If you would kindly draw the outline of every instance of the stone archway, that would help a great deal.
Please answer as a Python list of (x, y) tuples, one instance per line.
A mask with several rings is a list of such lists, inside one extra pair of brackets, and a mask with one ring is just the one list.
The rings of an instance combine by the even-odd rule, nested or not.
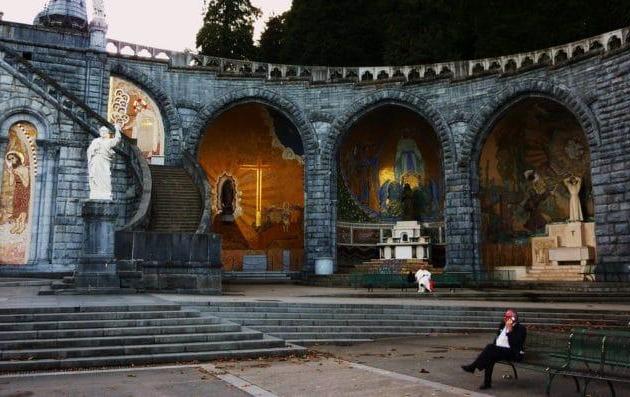
[[(186, 150), (196, 156), (201, 136), (207, 126), (225, 112), (230, 109), (243, 104), (251, 103), (264, 105), (278, 112), (288, 119), (296, 128), (301, 138), (304, 148), (304, 185), (305, 191), (304, 234), (310, 236), (328, 236), (329, 234), (321, 230), (325, 227), (329, 227), (327, 219), (321, 219), (322, 207), (328, 205), (326, 199), (319, 193), (323, 188), (317, 181), (321, 178), (319, 170), (320, 166), (320, 151), (316, 133), (307, 116), (299, 106), (271, 90), (253, 88), (234, 91), (204, 106), (197, 114), (190, 126), (185, 145)], [(330, 255), (330, 241), (325, 238), (307, 238), (305, 242), (305, 256), (304, 271), (313, 271), (316, 258)]]
[[(480, 233), (481, 225), (481, 214), (478, 197), (479, 191), (479, 183), (478, 166), (482, 148), (493, 127), (512, 106), (525, 98), (539, 98), (551, 100), (561, 105), (574, 115), (586, 135), (592, 162), (599, 157), (600, 131), (597, 119), (586, 103), (567, 87), (561, 86), (548, 81), (529, 79), (524, 79), (510, 84), (488, 96), (489, 101), (483, 105), (468, 124), (469, 134), (465, 135), (461, 141), (459, 148), (459, 172), (463, 175), (467, 175), (470, 186), (470, 195), (466, 195), (465, 199), (470, 201), (472, 233), (470, 233), (471, 239), (472, 252), (469, 256), (475, 268), (481, 265), (481, 237)], [(598, 197), (594, 196), (596, 207)]]
[[(237, 195), (234, 204), (235, 227), (223, 226), (216, 223), (221, 217), (215, 217), (215, 231), (235, 234), (229, 241), (231, 258), (237, 262), (236, 270), (240, 269), (241, 259), (240, 251), (246, 248), (266, 252), (268, 257), (273, 256), (272, 266), (276, 271), (279, 254), (286, 255), (290, 249), (291, 269), (295, 271), (295, 263), (299, 263), (301, 271), (307, 269), (309, 261), (314, 262), (313, 254), (323, 243), (302, 237), (318, 227), (308, 220), (317, 209), (312, 204), (314, 195), (307, 182), (311, 176), (309, 172), (317, 162), (318, 152), (312, 126), (301, 111), (293, 104), (269, 91), (263, 90), (243, 90), (231, 94), (203, 108), (191, 126), (187, 147), (198, 159), (210, 179), (213, 190), (217, 190), (219, 179), (227, 175), (234, 179), (237, 188), (242, 196)], [(278, 128), (282, 130), (290, 129), (301, 151), (297, 158), (279, 133)], [(234, 143), (228, 146), (229, 137), (216, 139), (216, 129), (227, 131), (228, 123), (232, 123)], [(296, 182), (283, 188), (272, 189), (276, 177), (281, 174)], [(223, 163), (210, 160), (210, 151), (227, 150), (222, 157), (227, 160)], [(257, 190), (255, 204), (247, 196), (252, 188)], [(229, 158), (239, 157), (241, 164), (236, 167)], [(263, 145), (266, 149), (254, 149), (252, 145)], [(216, 202), (215, 212), (220, 212), (220, 203)], [(299, 247), (288, 241), (300, 240)], [(270, 174), (268, 167), (276, 168), (276, 172)], [(270, 132), (272, 136), (268, 143), (265, 139)], [(280, 158), (276, 152), (280, 147), (282, 153)], [(243, 135), (258, 131), (247, 138)], [(269, 243), (277, 248), (273, 253)], [(280, 242), (280, 235), (284, 236), (285, 242)], [(245, 146), (237, 146), (239, 139)], [(266, 183), (254, 181), (262, 178)], [(253, 180), (249, 180), (252, 175), (257, 175)]]
[(569, 110), (576, 118), (585, 132), (592, 155), (597, 154), (601, 139), (599, 125), (595, 116), (588, 106), (568, 88), (545, 81), (529, 79), (516, 82), (498, 92), (488, 96), (491, 100), (481, 107), (469, 124), (470, 133), (462, 142), (460, 150), (460, 163), (466, 167), (475, 165), (476, 158), (479, 154), (480, 149), (491, 130), (493, 125), (516, 103), (525, 98), (544, 98), (557, 102)]
[(5, 146), (10, 145), (10, 137), (6, 134), (12, 126), (20, 122), (25, 122), (34, 126), (38, 136), (32, 143), (33, 152), (31, 158), (36, 160), (35, 169), (31, 163), (29, 169), (32, 202), (29, 209), (28, 222), (28, 228), (31, 236), (25, 240), (30, 242), (27, 255), (29, 266), (36, 266), (40, 263), (51, 259), (52, 241), (50, 237), (53, 232), (53, 209), (46, 197), (50, 197), (53, 192), (55, 171), (58, 167), (59, 149), (52, 145), (40, 143), (44, 142), (49, 143), (56, 135), (55, 127), (58, 123), (58, 113), (44, 101), (37, 98), (15, 97), (0, 104), (0, 145), (5, 153)]
[[(483, 130), (476, 130), (477, 136), (472, 152), (468, 152), (473, 193), (474, 225), (478, 258), (487, 271), (508, 270), (513, 273), (512, 277), (524, 280), (553, 279), (581, 279), (580, 260), (574, 267), (558, 265), (553, 259), (557, 250), (586, 246), (592, 253), (588, 256), (594, 261), (595, 253), (595, 197), (592, 190), (591, 173), (591, 162), (596, 157), (599, 135), (594, 123), (584, 108), (576, 113), (571, 109), (580, 108), (579, 101), (567, 100), (569, 93), (560, 98), (541, 91), (520, 93), (512, 91), (492, 114), (488, 114)], [(568, 222), (570, 196), (565, 180), (575, 176), (580, 178), (581, 188), (579, 202), (584, 208), (584, 222)], [(565, 235), (569, 230), (580, 241), (571, 242)]]
[(442, 146), (444, 167), (451, 167), (455, 158), (455, 150), (451, 132), (446, 120), (440, 112), (425, 99), (407, 92), (398, 90), (385, 90), (365, 96), (354, 102), (343, 111), (332, 123), (332, 133), (322, 143), (322, 164), (330, 166), (335, 157), (336, 151), (348, 128), (364, 115), (377, 108), (384, 105), (394, 105), (409, 109), (427, 121), (436, 132)]
[(255, 88), (234, 91), (204, 106), (197, 114), (189, 129), (190, 131), (186, 139), (185, 149), (196, 155), (200, 138), (204, 131), (204, 128), (224, 112), (236, 106), (246, 103), (257, 103), (268, 106), (283, 114), (295, 125), (303, 141), (305, 152), (305, 163), (307, 171), (313, 167), (319, 156), (319, 150), (316, 134), (306, 115), (298, 106), (287, 99), (272, 91)]
[[(392, 117), (402, 122), (401, 136), (391, 137), (398, 143), (394, 145), (394, 150), (401, 145), (423, 153), (416, 156), (424, 162), (436, 163), (432, 172), (427, 168), (423, 173), (422, 181), (417, 185), (412, 182), (409, 196), (420, 197), (413, 202), (413, 218), (425, 222), (440, 224), (436, 229), (436, 243), (439, 242), (441, 255), (435, 256), (441, 266), (447, 260), (444, 256), (445, 248), (443, 235), (445, 216), (443, 206), (448, 189), (445, 177), (453, 166), (455, 156), (450, 129), (441, 114), (424, 99), (403, 91), (387, 90), (363, 98), (349, 106), (332, 124), (332, 133), (323, 144), (322, 163), (331, 169), (332, 178), (330, 182), (332, 199), (338, 206), (333, 213), (332, 225), (338, 247), (354, 247), (355, 238), (348, 244), (346, 227), (355, 223), (354, 221), (338, 223), (338, 219), (347, 219), (346, 201), (356, 204), (361, 200), (356, 198), (352, 187), (347, 184), (347, 172), (337, 166), (347, 168), (340, 152), (347, 145), (345, 141), (353, 134), (353, 127), (370, 122), (379, 128), (378, 117), (371, 122), (368, 120), (370, 116), (382, 112), (391, 112)], [(364, 208), (360, 204), (355, 208), (362, 208), (361, 213), (366, 214), (370, 220), (363, 219), (360, 223), (371, 223), (378, 218), (377, 223), (387, 222), (383, 216), (398, 220), (395, 206), (383, 212), (374, 208), (374, 192), (370, 192)], [(432, 191), (440, 191), (436, 200), (438, 210), (430, 213), (424, 210), (429, 207), (426, 202), (427, 197), (432, 198)], [(355, 252), (349, 252), (347, 256), (366, 259), (368, 256), (372, 257), (374, 253), (365, 252), (362, 256)], [(381, 142), (383, 151), (392, 144), (385, 137), (386, 142)], [(385, 174), (380, 170), (378, 179), (380, 184)], [(344, 192), (337, 193), (338, 186), (345, 186)], [(395, 171), (393, 175), (396, 180), (399, 171)], [(429, 159), (432, 155), (436, 157), (434, 162)], [(379, 192), (383, 191), (383, 186), (379, 185)], [(399, 182), (391, 182), (394, 187)], [(431, 151), (429, 147), (439, 148)], [(428, 136), (435, 137), (426, 141)], [(377, 207), (384, 208), (380, 203)], [(392, 119), (392, 125), (397, 125)], [(445, 234), (448, 235), (448, 226)], [(410, 146), (406, 144), (414, 142)]]

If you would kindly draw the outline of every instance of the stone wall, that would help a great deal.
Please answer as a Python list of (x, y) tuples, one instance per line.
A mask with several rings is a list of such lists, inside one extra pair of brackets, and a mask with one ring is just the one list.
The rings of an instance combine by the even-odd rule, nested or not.
[[(37, 219), (34, 225), (29, 264), (22, 266), (2, 266), (0, 272), (7, 273), (72, 271), (81, 254), (83, 238), (83, 222), (81, 216), (81, 203), (89, 196), (86, 150), (93, 137), (40, 94), (40, 88), (21, 80), (4, 68), (0, 67), (0, 150), (4, 153), (8, 129), (6, 123), (21, 120), (32, 121), (38, 128), (38, 141), (39, 171), (36, 182), (36, 193), (33, 216)], [(5, 43), (17, 49), (38, 68), (100, 113), (105, 113), (109, 76), (104, 63), (106, 56), (82, 50), (58, 47), (60, 44), (83, 45), (87, 43), (78, 35), (60, 35), (39, 29), (28, 28), (20, 25), (11, 30)], [(121, 156), (117, 156), (112, 170), (114, 197), (120, 204), (120, 226), (133, 215), (137, 202), (137, 196), (132, 182), (130, 170)], [(0, 33), (6, 34), (9, 29), (0, 23)]]
[[(204, 128), (226, 109), (237, 104), (254, 101), (270, 106), (286, 115), (297, 126), (305, 146), (305, 187), (306, 191), (305, 234), (308, 270), (312, 270), (315, 258), (335, 255), (336, 191), (336, 153), (338, 145), (354, 121), (367, 112), (385, 104), (400, 105), (417, 112), (435, 129), (441, 144), (446, 193), (445, 217), (447, 229), (447, 267), (452, 270), (478, 270), (481, 266), (479, 246), (478, 159), (485, 139), (494, 124), (509, 107), (523, 98), (536, 97), (548, 98), (561, 104), (573, 113), (585, 131), (591, 152), (599, 262), (602, 268), (609, 271), (627, 271), (630, 255), (630, 54), (627, 44), (609, 52), (597, 51), (550, 65), (536, 65), (521, 69), (457, 78), (439, 78), (413, 82), (390, 80), (380, 81), (313, 84), (309, 81), (224, 76), (209, 68), (172, 66), (166, 61), (100, 54), (80, 49), (80, 37), (65, 38), (53, 47), (54, 38), (23, 26), (9, 35), (1, 23), (0, 39), (31, 53), (34, 63), (101, 113), (105, 113), (109, 72), (135, 82), (153, 97), (164, 115), (168, 146), (167, 164), (180, 164), (183, 149), (194, 153)], [(79, 233), (75, 200), (85, 196), (85, 175), (79, 165), (83, 155), (79, 149), (87, 144), (86, 134), (62, 119), (58, 127), (65, 141), (79, 142), (78, 147), (62, 143), (61, 136), (56, 138), (62, 147), (60, 158), (70, 162), (60, 167), (57, 224), (64, 241), (55, 243), (55, 259), (68, 264), (76, 255), (76, 238), (69, 233)], [(130, 203), (132, 194), (126, 191), (125, 166), (121, 163), (117, 168), (117, 197), (126, 197)], [(5, 96), (15, 88), (5, 85), (0, 94)]]

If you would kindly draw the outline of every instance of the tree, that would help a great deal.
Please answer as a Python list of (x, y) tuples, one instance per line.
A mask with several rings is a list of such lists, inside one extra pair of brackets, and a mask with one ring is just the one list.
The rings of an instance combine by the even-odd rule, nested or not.
[(284, 52), (288, 62), (293, 63), (325, 65), (337, 66), (341, 65), (346, 66), (365, 65), (382, 61), (382, 35), (381, 31), (384, 27), (383, 9), (388, 7), (388, 1), (376, 0), (293, 0), (291, 11), (287, 12), (285, 46)]
[(244, 59), (251, 58), (254, 54), (255, 49), (253, 41), (253, 23), (261, 14), (260, 10), (252, 5), (250, 0), (205, 0), (205, 14), (203, 24), (197, 35), (196, 44), (202, 54), (237, 59)]
[(292, 7), (280, 20), (269, 19), (269, 36), (264, 43), (261, 37), (261, 59), (275, 62), (335, 66), (404, 65), (499, 56), (545, 48), (574, 41), (626, 26), (630, 17), (630, 0), (595, 1), (591, 0), (407, 0), (293, 0)]
[(284, 49), (286, 38), (286, 21), (287, 13), (270, 17), (266, 23), (266, 27), (260, 37), (258, 58), (262, 60), (273, 63), (285, 63)]

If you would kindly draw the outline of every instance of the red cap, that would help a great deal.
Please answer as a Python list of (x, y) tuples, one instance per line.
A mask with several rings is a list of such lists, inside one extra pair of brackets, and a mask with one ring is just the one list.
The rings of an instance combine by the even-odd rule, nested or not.
[(504, 315), (504, 319), (510, 318), (514, 318), (517, 319), (518, 317), (518, 315), (516, 311), (512, 309), (508, 309), (505, 313)]

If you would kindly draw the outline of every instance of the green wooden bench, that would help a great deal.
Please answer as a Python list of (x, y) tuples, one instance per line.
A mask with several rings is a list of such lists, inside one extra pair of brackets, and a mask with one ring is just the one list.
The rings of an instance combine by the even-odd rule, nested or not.
[(407, 275), (393, 273), (382, 269), (382, 271), (378, 273), (362, 273), (360, 284), (363, 287), (368, 288), (368, 291), (373, 291), (374, 288), (401, 288), (401, 290), (405, 290), (408, 288), (413, 288), (415, 284), (407, 281)]
[(470, 280), (472, 276), (471, 273), (455, 272), (447, 272), (439, 274), (432, 275), (432, 279), (435, 283), (435, 289), (446, 288), (463, 287), (466, 282)]
[[(385, 268), (381, 268), (377, 273), (361, 273), (351, 278), (351, 282), (366, 288), (371, 291), (375, 288), (401, 288), (401, 290), (405, 290), (409, 288), (413, 288), (417, 286), (417, 282), (409, 282), (407, 279), (407, 274), (394, 273), (391, 269)], [(461, 287), (472, 278), (470, 273), (449, 272), (445, 273), (432, 275), (432, 279), (435, 283), (436, 288), (448, 288)]]
[[(558, 375), (570, 377), (574, 380), (577, 390), (586, 395), (589, 384), (594, 381), (605, 381), (609, 387), (612, 396), (616, 396), (614, 383), (630, 383), (630, 330), (620, 329), (611, 330), (601, 329), (596, 330), (580, 328), (572, 330), (570, 334), (552, 333), (533, 333), (528, 336), (525, 346), (525, 354), (523, 362), (510, 362), (504, 361), (499, 363), (511, 366), (516, 380), (518, 376), (516, 367), (545, 373), (547, 377), (545, 392), (550, 395), (553, 381)], [(584, 386), (581, 391), (579, 379), (584, 380)]]

